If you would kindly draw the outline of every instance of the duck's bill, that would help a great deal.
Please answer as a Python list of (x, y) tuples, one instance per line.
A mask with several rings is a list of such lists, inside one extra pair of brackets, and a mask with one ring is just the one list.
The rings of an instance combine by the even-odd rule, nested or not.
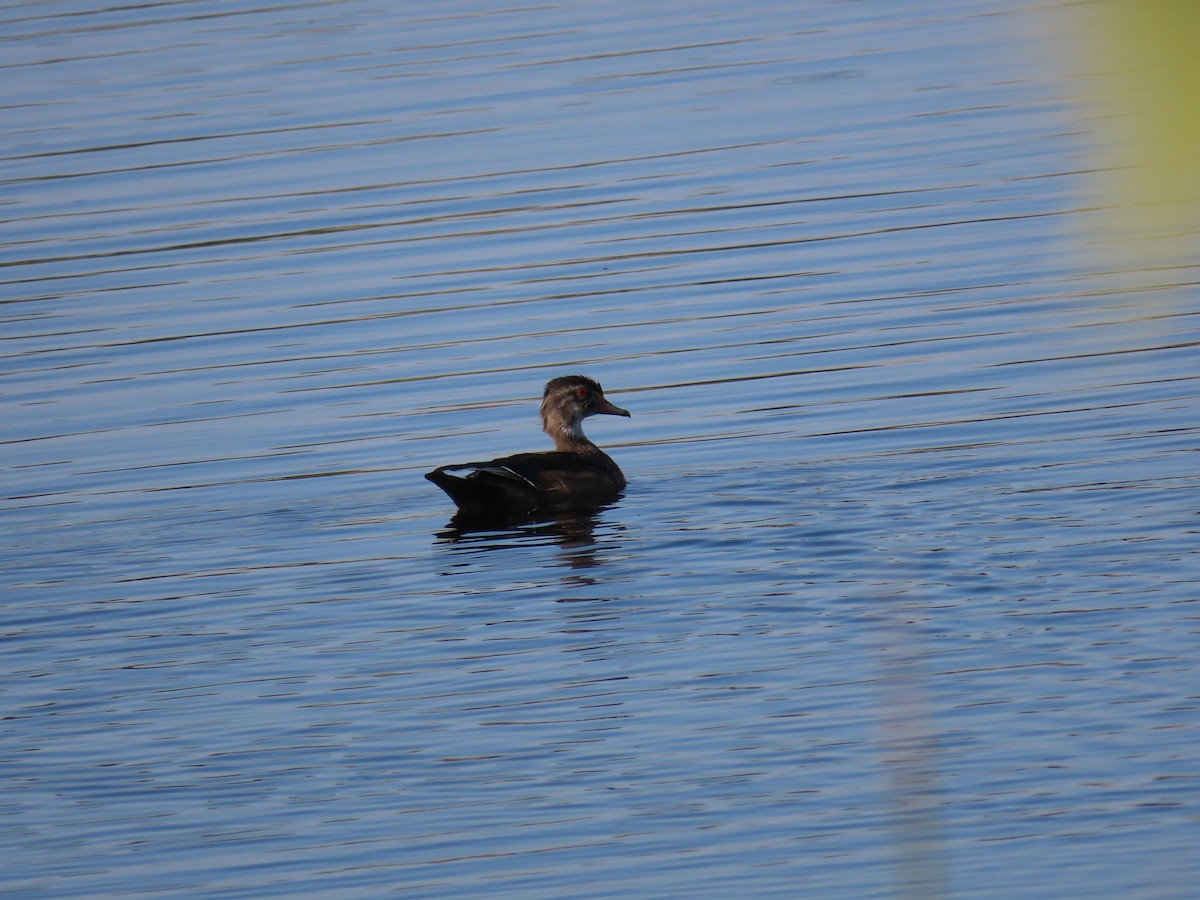
[(624, 409), (616, 406), (603, 397), (600, 397), (596, 409), (596, 413), (627, 417), (631, 417), (631, 413)]

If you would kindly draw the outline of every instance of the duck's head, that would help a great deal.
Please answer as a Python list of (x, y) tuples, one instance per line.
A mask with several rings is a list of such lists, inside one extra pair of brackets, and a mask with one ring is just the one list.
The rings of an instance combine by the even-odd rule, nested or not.
[(630, 413), (608, 401), (599, 383), (585, 376), (577, 375), (555, 377), (546, 384), (541, 409), (543, 428), (554, 440), (558, 449), (576, 449), (592, 444), (582, 432), (582, 421), (591, 415), (602, 414), (630, 417)]

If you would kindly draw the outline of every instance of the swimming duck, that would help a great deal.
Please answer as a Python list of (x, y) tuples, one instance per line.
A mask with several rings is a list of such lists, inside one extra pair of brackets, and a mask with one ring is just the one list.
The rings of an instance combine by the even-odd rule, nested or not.
[(475, 517), (506, 517), (600, 505), (616, 500), (627, 481), (616, 463), (583, 434), (582, 421), (591, 415), (602, 414), (629, 417), (630, 413), (608, 401), (600, 384), (584, 375), (570, 375), (553, 378), (546, 384), (540, 409), (543, 429), (554, 441), (555, 451), (521, 453), (488, 461), (442, 466), (424, 476), (445, 491), (458, 506), (460, 514)]

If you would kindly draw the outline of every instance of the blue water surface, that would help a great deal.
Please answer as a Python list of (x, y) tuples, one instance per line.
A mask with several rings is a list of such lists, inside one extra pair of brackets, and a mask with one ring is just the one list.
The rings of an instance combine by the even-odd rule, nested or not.
[[(110, 7), (64, 2), (10, 4), (4, 11), (0, 376), (0, 623), (0, 852), (12, 896), (419, 896), (423, 897), (1190, 896), (1198, 868), (1198, 340), (1196, 259), (1135, 258), (1095, 221), (1121, 218), (1095, 191), (1105, 172), (1058, 33), (1074, 13), (1001, 3), (708, 3), (408, 6), (363, 2), (245, 4), (192, 0)], [(536, 421), (543, 382), (575, 370), (596, 377), (633, 418), (588, 420), (588, 433), (618, 460), (631, 484), (615, 505), (511, 527), (456, 529), (449, 500), (420, 476), (434, 466), (549, 446)]]

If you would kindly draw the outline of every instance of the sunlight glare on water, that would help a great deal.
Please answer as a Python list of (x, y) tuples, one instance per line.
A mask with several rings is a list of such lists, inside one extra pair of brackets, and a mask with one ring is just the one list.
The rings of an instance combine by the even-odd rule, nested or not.
[[(3, 296), (2, 613), (1, 835), (8, 893), (41, 897), (165, 894), (504, 896), (1186, 896), (1197, 881), (1198, 340), (1196, 259), (1128, 263), (1094, 232), (1092, 121), (1073, 103), (1079, 87), (1046, 60), (1045, 11), (1004, 4), (683, 4), (464, 5), (450, 12), (360, 2), (243, 5), (198, 0), (96, 8), (63, 1), (4, 8)], [(589, 418), (587, 433), (621, 464), (630, 486), (616, 503), (504, 528), (457, 528), (449, 499), (420, 476), (433, 467), (549, 447), (536, 415), (544, 382), (569, 371), (592, 375), (633, 418)]]

